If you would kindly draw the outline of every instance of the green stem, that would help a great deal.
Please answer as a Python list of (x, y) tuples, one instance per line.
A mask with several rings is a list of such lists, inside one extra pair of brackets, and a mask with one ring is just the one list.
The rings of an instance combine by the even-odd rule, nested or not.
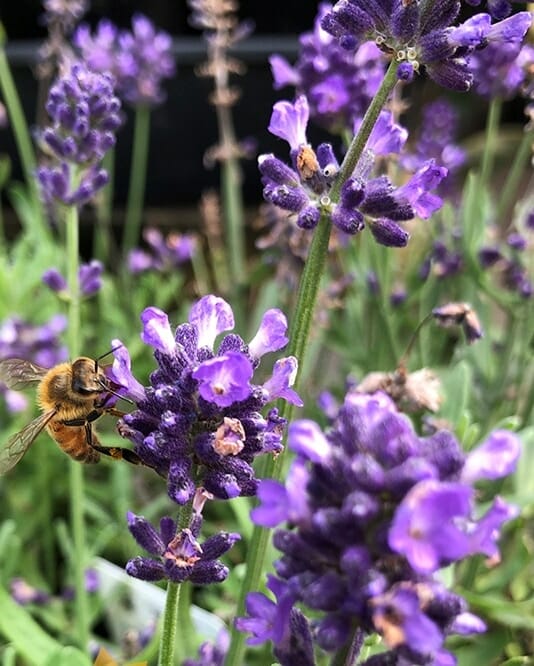
[(245, 247), (244, 218), (240, 170), (237, 158), (231, 157), (222, 162), (222, 200), (227, 229), (231, 280), (233, 285), (241, 286), (246, 283), (245, 266)]
[(96, 212), (97, 218), (97, 225), (93, 235), (93, 257), (102, 261), (106, 266), (110, 257), (110, 247), (112, 239), (112, 219), (115, 169), (115, 150), (111, 149), (104, 157), (102, 165), (107, 172), (109, 177), (108, 183), (102, 192), (101, 197), (98, 203)]
[[(34, 214), (32, 218), (35, 226), (34, 231), (36, 236), (40, 235), (49, 236), (49, 230), (46, 226), (40, 197), (35, 177), (36, 165), (36, 160), (31, 138), (25, 118), (24, 113), (10, 69), (5, 50), (0, 43), (0, 89), (6, 106), (22, 166), (24, 176), (31, 199)], [(0, 33), (2, 28), (0, 23)]]
[(490, 104), (487, 119), (484, 149), (482, 158), (481, 175), (481, 184), (486, 187), (491, 179), (494, 164), (497, 133), (499, 127), (502, 109), (502, 100), (499, 98), (493, 98)]
[(135, 119), (132, 158), (125, 224), (123, 236), (123, 245), (122, 249), (124, 257), (138, 243), (140, 235), (146, 182), (146, 177), (150, 132), (150, 108), (146, 106), (137, 106), (135, 113)]
[[(297, 357), (300, 365), (295, 387), (297, 391), (305, 358), (305, 353), (311, 331), (320, 282), (325, 269), (328, 251), (328, 244), (332, 225), (327, 213), (323, 213), (314, 234), (300, 283), (295, 311), (290, 330), (290, 342), (288, 354)], [(379, 114), (396, 83), (398, 63), (392, 61), (381, 84), (365, 115), (358, 133), (354, 138), (346, 154), (330, 193), (333, 202), (338, 199), (342, 184), (350, 177), (362, 153)], [(238, 616), (243, 616), (246, 596), (249, 592), (259, 588), (270, 534), (268, 530), (255, 526), (247, 559), (247, 568), (241, 591), (237, 612)], [(244, 662), (245, 636), (234, 629), (230, 647), (225, 666), (241, 666)], [(276, 459), (266, 458), (263, 463), (261, 476), (280, 480), (284, 465), (285, 454), (281, 454)], [(284, 402), (280, 414), (290, 422), (293, 411), (292, 404)]]
[(162, 632), (158, 662), (158, 666), (174, 666), (175, 640), (177, 625), (181, 585), (173, 582), (169, 581), (167, 588), (166, 600), (163, 617)]
[(499, 198), (499, 202), (496, 217), (497, 222), (500, 224), (504, 216), (509, 210), (512, 203), (516, 195), (523, 175), (524, 168), (531, 153), (534, 136), (534, 130), (524, 132), (522, 140), (517, 151), (511, 168), (508, 174)]
[[(179, 584), (169, 581), (167, 589), (166, 601), (162, 619), (162, 630), (158, 662), (158, 666), (174, 666), (175, 662), (176, 634), (179, 614), (182, 618), (187, 610), (182, 606), (189, 601), (189, 595), (184, 594), (185, 600), (180, 604), (181, 592), (181, 584)], [(178, 519), (178, 530), (183, 529), (189, 525), (192, 513), (192, 501), (181, 509)], [(190, 631), (190, 622), (184, 625), (180, 624), (183, 632)]]
[[(82, 650), (86, 650), (89, 642), (89, 619), (87, 594), (85, 586), (86, 552), (87, 554), (84, 515), (84, 478), (83, 465), (71, 459), (69, 472), (71, 516), (74, 552), (75, 614), (78, 643)], [(71, 360), (79, 356), (81, 347), (80, 294), (78, 277), (79, 259), (79, 227), (78, 210), (74, 205), (67, 209), (66, 218), (66, 234), (67, 278), (69, 294), (68, 321), (68, 347)]]

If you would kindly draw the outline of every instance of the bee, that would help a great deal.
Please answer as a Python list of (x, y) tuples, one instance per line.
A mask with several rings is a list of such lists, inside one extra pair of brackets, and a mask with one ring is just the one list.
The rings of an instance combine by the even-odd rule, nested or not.
[(0, 361), (0, 378), (9, 388), (20, 389), (37, 383), (37, 401), (42, 413), (11, 438), (0, 452), (0, 475), (5, 474), (19, 462), (44, 428), (62, 450), (75, 460), (86, 463), (97, 463), (102, 454), (115, 459), (123, 459), (133, 464), (144, 464), (136, 453), (124, 447), (102, 447), (92, 423), (104, 414), (120, 417), (125, 414), (108, 404), (113, 395), (117, 395), (111, 382), (98, 362), (103, 356), (96, 360), (86, 357), (80, 357), (71, 362), (65, 362), (48, 369), (26, 360), (10, 359)]

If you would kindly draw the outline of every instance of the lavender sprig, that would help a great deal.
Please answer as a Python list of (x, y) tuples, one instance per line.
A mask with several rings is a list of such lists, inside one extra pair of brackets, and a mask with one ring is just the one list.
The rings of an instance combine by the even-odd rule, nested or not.
[[(514, 471), (520, 452), (519, 439), (511, 432), (499, 430), (491, 433), (483, 444), (465, 456), (451, 432), (439, 431), (429, 437), (418, 437), (409, 419), (397, 411), (392, 401), (382, 392), (370, 396), (350, 391), (328, 431), (323, 432), (314, 421), (298, 420), (290, 425), (288, 444), (296, 455), (285, 483), (264, 480), (259, 487), (260, 506), (252, 511), (253, 521), (268, 528), (288, 522), (288, 528), (275, 530), (274, 543), (284, 556), (274, 564), (277, 575), (268, 585), (277, 595), (276, 605), (253, 596), (248, 607), (251, 617), (237, 620), (238, 629), (253, 632), (253, 644), (271, 639), (278, 646), (290, 630), (291, 607), (298, 602), (317, 612), (312, 622), (314, 642), (329, 653), (345, 648), (355, 622), (368, 635), (379, 631), (390, 651), (366, 661), (367, 666), (394, 663), (427, 664), (448, 654), (442, 649), (445, 636), (454, 633), (478, 633), (485, 630), (484, 623), (469, 613), (465, 601), (445, 588), (437, 574), (442, 568), (478, 552), (498, 562), (497, 536), (501, 524), (517, 515), (517, 510), (497, 497), (481, 518), (476, 518), (474, 484), (481, 479), (498, 479)], [(293, 664), (291, 652), (281, 664)]]

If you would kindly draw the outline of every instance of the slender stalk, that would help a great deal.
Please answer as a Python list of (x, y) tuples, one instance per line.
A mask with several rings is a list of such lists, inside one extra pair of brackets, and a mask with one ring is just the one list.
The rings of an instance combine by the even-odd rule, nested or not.
[(132, 157), (125, 224), (123, 235), (122, 251), (124, 256), (136, 245), (139, 239), (141, 226), (145, 192), (150, 130), (150, 108), (146, 106), (137, 106), (135, 113), (135, 118)]
[(167, 588), (166, 600), (163, 617), (162, 632), (158, 662), (158, 666), (174, 666), (175, 640), (177, 625), (181, 585), (173, 582), (169, 581)]
[[(288, 354), (296, 356), (300, 366), (295, 388), (298, 389), (313, 320), (320, 282), (325, 270), (331, 226), (331, 222), (328, 215), (324, 213), (315, 232), (300, 282), (294, 317), (291, 324)], [(381, 84), (365, 115), (358, 133), (354, 138), (346, 154), (330, 193), (333, 202), (338, 199), (342, 185), (352, 173), (362, 153), (379, 114), (396, 83), (397, 63), (392, 61)], [(270, 532), (255, 525), (247, 560), (247, 569), (243, 583), (237, 611), (238, 616), (243, 615), (246, 595), (253, 590), (258, 589), (263, 569)], [(245, 636), (234, 629), (230, 647), (225, 666), (241, 666), (243, 662)], [(286, 455), (282, 454), (276, 460), (266, 459), (262, 468), (263, 476), (280, 480)], [(293, 410), (293, 406), (286, 402), (282, 406), (281, 415), (290, 422)]]
[(22, 166), (24, 176), (31, 199), (34, 214), (33, 219), (35, 235), (49, 235), (49, 231), (46, 225), (39, 193), (35, 179), (36, 160), (31, 138), (25, 118), (24, 113), (10, 69), (5, 50), (2, 44), (2, 27), (0, 23), (0, 91), (6, 106)]
[[(162, 619), (162, 630), (158, 662), (158, 666), (174, 666), (175, 660), (176, 636), (179, 616), (183, 618), (186, 612), (184, 605), (190, 601), (188, 594), (181, 595), (181, 585), (173, 582), (169, 581), (167, 589), (166, 601)], [(192, 510), (192, 501), (181, 509), (178, 519), (178, 529), (182, 529), (188, 526), (191, 518)], [(181, 624), (182, 632), (190, 631), (190, 623)], [(181, 596), (185, 597), (184, 601), (180, 605), (180, 600)]]
[(229, 146), (229, 154), (222, 164), (222, 202), (226, 226), (229, 256), (231, 282), (235, 289), (240, 289), (246, 281), (244, 218), (240, 168), (237, 158), (232, 156), (230, 147), (235, 145), (235, 140), (229, 108), (217, 106), (217, 114), (223, 146)]
[(94, 231), (93, 240), (93, 256), (107, 265), (110, 257), (110, 249), (112, 238), (112, 220), (115, 166), (115, 149), (110, 149), (104, 157), (102, 166), (107, 172), (110, 180), (102, 192), (96, 211), (97, 219), (97, 226)]
[(534, 130), (527, 131), (529, 132), (524, 132), (522, 140), (518, 149), (515, 154), (515, 157), (499, 197), (496, 218), (499, 224), (504, 216), (509, 210), (518, 190), (524, 170), (526, 164), (532, 149), (532, 144), (534, 140)]
[(502, 99), (498, 98), (493, 98), (490, 104), (487, 118), (485, 139), (481, 170), (481, 184), (484, 186), (488, 185), (492, 175), (495, 157), (496, 140), (502, 111)]
[[(89, 624), (88, 601), (85, 585), (86, 553), (86, 540), (84, 516), (84, 477), (83, 466), (78, 462), (71, 460), (69, 470), (69, 481), (74, 554), (75, 610), (75, 615), (78, 643), (82, 650), (86, 650), (89, 642)], [(80, 355), (81, 342), (80, 303), (80, 293), (78, 276), (79, 260), (79, 226), (78, 211), (75, 205), (67, 209), (65, 224), (66, 231), (67, 277), (69, 293), (68, 318), (68, 346), (70, 358), (73, 359)]]

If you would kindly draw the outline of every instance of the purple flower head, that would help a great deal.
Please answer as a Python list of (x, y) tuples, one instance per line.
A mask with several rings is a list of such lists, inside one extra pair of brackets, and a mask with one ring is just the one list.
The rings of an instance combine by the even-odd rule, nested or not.
[[(445, 589), (436, 575), (439, 569), (480, 551), (495, 560), (498, 553), (496, 544), (501, 524), (516, 512), (500, 499), (486, 514), (476, 520), (475, 492), (462, 470), (468, 466), (457, 439), (448, 431), (439, 431), (427, 437), (420, 437), (406, 415), (399, 412), (390, 397), (380, 392), (370, 395), (350, 389), (341, 408), (329, 409), (329, 427), (324, 431), (312, 421), (302, 419), (291, 424), (287, 443), (296, 455), (285, 483), (263, 480), (258, 489), (259, 505), (250, 515), (257, 524), (275, 528), (274, 545), (283, 554), (274, 566), (281, 590), (291, 590), (291, 601), (314, 611), (314, 639), (324, 651), (342, 650), (350, 634), (350, 627), (358, 625), (364, 634), (381, 633), (389, 649), (376, 664), (405, 664), (395, 659), (404, 655), (412, 664), (446, 663), (450, 656), (442, 646), (455, 625), (464, 632), (471, 626), (465, 617), (467, 602)], [(281, 641), (280, 632), (273, 636), (272, 622), (277, 613), (273, 603), (256, 594), (259, 607), (248, 609), (250, 624), (240, 622), (239, 629), (252, 632), (254, 642)], [(511, 459), (494, 445), (485, 451), (505, 473), (512, 468), (503, 458)], [(475, 623), (474, 631), (483, 629)]]
[(68, 205), (80, 205), (86, 202), (108, 182), (107, 173), (99, 167), (102, 157), (115, 145), (115, 133), (122, 123), (120, 112), (120, 102), (114, 94), (113, 79), (108, 73), (100, 74), (92, 72), (81, 63), (74, 63), (66, 74), (56, 80), (49, 92), (46, 108), (52, 124), (42, 131), (40, 138), (53, 158), (53, 163), (38, 168), (37, 175), (45, 201), (50, 202), (57, 200)]
[(79, 275), (80, 291), (83, 296), (89, 296), (94, 294), (99, 291), (102, 285), (101, 277), (104, 269), (103, 264), (97, 260), (93, 260), (88, 264), (82, 264), (79, 269)]
[[(488, 12), (496, 19), (504, 19), (509, 15), (512, 9), (512, 3), (522, 2), (524, 0), (487, 0), (486, 4)], [(481, 0), (465, 0), (466, 3), (477, 8), (481, 4)]]
[[(63, 315), (55, 315), (46, 323), (40, 326), (35, 325), (16, 317), (9, 318), (0, 323), (0, 360), (12, 358), (19, 358), (34, 362), (46, 368), (52, 367), (68, 359), (67, 349), (60, 341), (60, 336), (66, 328), (67, 322)], [(6, 385), (0, 382), (0, 394), (5, 400), (7, 409), (14, 413), (24, 410), (27, 406), (28, 402), (25, 396), (16, 390), (8, 389)]]
[(173, 271), (194, 256), (196, 249), (196, 236), (189, 234), (171, 233), (165, 238), (157, 228), (148, 228), (143, 231), (143, 236), (149, 247), (149, 252), (137, 247), (129, 253), (128, 266), (131, 273), (137, 274), (149, 271), (154, 271), (162, 273)]
[(50, 268), (45, 271), (42, 276), (42, 282), (52, 290), (58, 293), (67, 293), (67, 284), (66, 280), (62, 274), (55, 268)]
[(277, 102), (273, 107), (270, 123), (268, 128), (270, 132), (276, 136), (285, 140), (289, 143), (291, 150), (297, 150), (303, 145), (307, 145), (306, 132), (309, 116), (309, 111), (308, 102), (305, 96), (301, 95), (296, 100), (294, 104), (286, 101)]
[(141, 402), (145, 397), (145, 389), (135, 378), (131, 372), (131, 361), (129, 353), (127, 349), (121, 341), (117, 339), (113, 339), (111, 345), (114, 355), (114, 359), (112, 367), (112, 377), (113, 381), (125, 389), (128, 395), (137, 402)]
[[(387, 176), (372, 177), (375, 156), (400, 150), (406, 138), (405, 130), (392, 122), (389, 114), (384, 113), (379, 116), (378, 122), (359, 161), (350, 177), (342, 184), (338, 202), (330, 199), (330, 190), (340, 167), (330, 144), (321, 144), (316, 151), (310, 146), (295, 138), (296, 132), (286, 132), (283, 138), (288, 138), (291, 148), (292, 169), (272, 154), (259, 155), (258, 164), (262, 178), (264, 198), (269, 202), (295, 215), (297, 226), (303, 229), (312, 229), (317, 225), (322, 214), (327, 215), (338, 230), (346, 234), (354, 235), (364, 228), (364, 216), (369, 217), (378, 229), (374, 236), (378, 241), (391, 246), (404, 246), (409, 236), (395, 223), (413, 219), (416, 215), (427, 218), (442, 205), (442, 200), (430, 191), (438, 186), (447, 173), (447, 169), (437, 166), (433, 160), (425, 161), (409, 182), (396, 189)], [(296, 114), (292, 105), (284, 103), (289, 108)], [(386, 228), (384, 233), (380, 234), (381, 227)]]
[(172, 354), (175, 348), (175, 340), (171, 330), (168, 315), (158, 308), (154, 307), (150, 307), (145, 309), (141, 315), (141, 319), (143, 324), (143, 331), (140, 337), (144, 343), (165, 354)]
[(44, 605), (50, 600), (50, 595), (44, 591), (33, 587), (22, 578), (15, 578), (10, 581), (10, 592), (12, 597), (19, 605), (24, 606), (31, 604)]
[(234, 326), (233, 310), (225, 300), (209, 294), (195, 303), (191, 308), (187, 322), (172, 330), (166, 313), (152, 306), (142, 313), (143, 329), (142, 340), (153, 347), (158, 367), (150, 376), (150, 387), (142, 388), (132, 375), (128, 352), (120, 347), (116, 350), (113, 371), (115, 380), (138, 405), (138, 409), (124, 416), (118, 430), (134, 442), (136, 451), (143, 461), (167, 478), (169, 496), (180, 505), (189, 501), (199, 486), (221, 500), (241, 495), (250, 496), (256, 493), (257, 483), (252, 464), (257, 455), (269, 452), (275, 454), (280, 451), (285, 422), (274, 408), (262, 417), (263, 407), (280, 397), (295, 404), (302, 404), (298, 396), (291, 387), (297, 370), (296, 358), (280, 358), (275, 364), (271, 378), (262, 385), (254, 382), (254, 374), (263, 353), (280, 349), (287, 341), (285, 318), (278, 310), (270, 310), (263, 317), (259, 332), (252, 342), (252, 351), (238, 335), (229, 332)]
[(276, 645), (280, 644), (289, 628), (290, 614), (294, 599), (288, 587), (275, 577), (269, 574), (267, 584), (267, 588), (276, 596), (276, 603), (261, 593), (248, 593), (246, 601), (246, 611), (249, 617), (237, 618), (234, 624), (239, 631), (251, 633), (253, 635), (245, 641), (250, 645), (257, 645), (270, 640)]
[(218, 632), (215, 643), (205, 642), (200, 645), (198, 652), (198, 659), (186, 659), (181, 666), (224, 666), (224, 661), (230, 645), (230, 636), (227, 630), (224, 628)]
[(228, 303), (221, 298), (211, 295), (202, 298), (190, 308), (189, 323), (196, 327), (198, 338), (198, 346), (207, 348), (213, 350), (214, 343), (217, 336), (225, 331), (232, 330), (234, 326), (234, 319), (232, 310)]
[(148, 18), (137, 13), (132, 19), (132, 31), (120, 31), (105, 19), (98, 24), (95, 34), (91, 35), (88, 26), (80, 26), (74, 36), (74, 43), (80, 49), (83, 58), (91, 70), (98, 72), (111, 72), (117, 81), (118, 94), (124, 101), (134, 106), (154, 106), (163, 102), (165, 98), (161, 85), (163, 79), (173, 77), (175, 70), (175, 62), (172, 53), (172, 39), (166, 32), (158, 31)]
[(514, 472), (521, 452), (521, 446), (519, 438), (512, 432), (505, 430), (497, 430), (492, 432), (488, 438), (468, 455), (462, 473), (462, 482), (472, 483), (480, 479), (499, 479)]
[(502, 23), (491, 26), (491, 17), (487, 14), (480, 14), (455, 27), (455, 23), (460, 11), (460, 1), (448, 0), (444, 3), (424, 3), (402, 0), (368, 2), (364, 0), (340, 0), (322, 19), (322, 28), (334, 37), (341, 47), (351, 51), (361, 42), (370, 39), (388, 56), (404, 66), (400, 76), (405, 80), (412, 78), (403, 63), (408, 63), (415, 72), (424, 67), (431, 78), (440, 85), (457, 91), (467, 91), (471, 85), (473, 78), (468, 66), (468, 59), (473, 50), (484, 48), (490, 39), (503, 43), (522, 39), (526, 31), (526, 18), (515, 19), (508, 24)]
[(278, 309), (272, 309), (265, 312), (258, 331), (252, 340), (248, 343), (249, 352), (253, 358), (260, 359), (265, 353), (276, 351), (286, 346), (289, 340), (286, 335), (287, 327), (287, 320), (284, 314)]
[(199, 382), (199, 394), (204, 400), (214, 403), (220, 407), (227, 407), (234, 403), (245, 400), (250, 394), (252, 389), (249, 382), (253, 374), (253, 368), (251, 362), (245, 354), (238, 352), (228, 352), (227, 354), (210, 359), (199, 365), (192, 373), (192, 377)]
[(375, 93), (383, 77), (385, 62), (384, 56), (373, 42), (358, 43), (354, 54), (343, 49), (332, 36), (322, 29), (321, 22), (323, 18), (332, 8), (331, 4), (322, 2), (319, 6), (313, 32), (300, 35), (300, 46), (298, 58), (293, 67), (282, 56), (274, 55), (270, 59), (275, 88), (279, 89), (287, 85), (295, 86), (298, 94), (305, 94), (310, 108), (310, 116), (320, 124), (335, 132), (350, 128), (356, 118), (361, 118)]
[(489, 98), (500, 97), (504, 99), (510, 99), (519, 93), (526, 77), (526, 68), (522, 56), (521, 42), (513, 41), (503, 43), (490, 41), (485, 49), (473, 53), (469, 62), (469, 67), (473, 74), (474, 88), (479, 95)]
[(179, 530), (174, 520), (168, 517), (161, 518), (160, 529), (156, 530), (146, 519), (128, 512), (128, 528), (139, 545), (154, 557), (150, 558), (138, 556), (128, 561), (126, 568), (127, 573), (136, 578), (149, 581), (155, 581), (165, 579), (178, 583), (188, 580), (195, 584), (208, 584), (222, 582), (228, 576), (229, 570), (217, 559), (229, 550), (240, 537), (237, 533), (220, 532), (210, 537), (201, 544), (197, 540), (202, 522), (198, 515), (194, 514), (190, 527)]

